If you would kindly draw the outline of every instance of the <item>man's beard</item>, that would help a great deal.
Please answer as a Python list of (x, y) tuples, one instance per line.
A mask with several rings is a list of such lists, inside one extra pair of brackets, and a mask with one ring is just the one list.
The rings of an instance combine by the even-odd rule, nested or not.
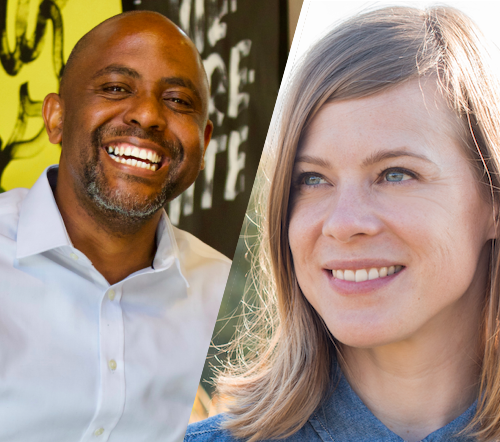
[[(175, 177), (176, 171), (184, 158), (184, 149), (180, 141), (168, 142), (158, 132), (147, 131), (137, 127), (127, 127), (117, 128), (105, 126), (101, 126), (92, 133), (92, 156), (90, 161), (82, 155), (82, 161), (84, 165), (81, 184), (88, 198), (92, 201), (99, 212), (110, 218), (129, 224), (135, 224), (149, 219), (169, 201), (176, 192), (176, 183), (170, 178)], [(168, 177), (159, 191), (148, 197), (143, 196), (121, 189), (111, 188), (99, 166), (99, 151), (103, 146), (102, 139), (122, 136), (134, 137), (151, 141), (160, 146), (169, 153), (170, 161)], [(121, 178), (131, 183), (140, 183), (146, 181), (141, 177), (123, 173)]]

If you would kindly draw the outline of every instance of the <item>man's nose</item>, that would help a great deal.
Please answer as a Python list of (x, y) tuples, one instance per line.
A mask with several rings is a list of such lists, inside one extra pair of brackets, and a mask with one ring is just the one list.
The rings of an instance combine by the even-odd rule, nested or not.
[(322, 230), (323, 235), (331, 237), (342, 243), (348, 243), (363, 237), (373, 236), (379, 233), (383, 228), (383, 222), (378, 214), (376, 196), (364, 187), (351, 185), (352, 186), (341, 186), (333, 197), (326, 209)]
[(139, 126), (144, 129), (155, 129), (161, 131), (165, 129), (167, 124), (165, 106), (162, 101), (162, 100), (152, 94), (142, 94), (144, 95), (139, 95), (129, 102), (130, 106), (125, 115), (125, 123), (134, 126)]

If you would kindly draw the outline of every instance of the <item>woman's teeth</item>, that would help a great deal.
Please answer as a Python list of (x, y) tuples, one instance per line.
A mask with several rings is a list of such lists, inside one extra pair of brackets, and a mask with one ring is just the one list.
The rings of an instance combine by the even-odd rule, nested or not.
[[(106, 149), (111, 158), (117, 162), (140, 168), (145, 168), (149, 170), (155, 171), (159, 168), (159, 164), (161, 157), (153, 151), (146, 149), (141, 149), (137, 147), (123, 146), (108, 146)], [(131, 157), (133, 158), (123, 158), (123, 156)]]
[(386, 267), (354, 270), (332, 270), (332, 274), (336, 279), (349, 281), (356, 282), (361, 282), (385, 277), (393, 274), (398, 272), (402, 270), (403, 266), (399, 265)]

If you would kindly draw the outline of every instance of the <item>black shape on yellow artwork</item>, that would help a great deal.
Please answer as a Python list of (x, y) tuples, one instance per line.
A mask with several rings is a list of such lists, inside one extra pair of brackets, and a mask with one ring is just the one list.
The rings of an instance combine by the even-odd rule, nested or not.
[[(18, 0), (15, 27), (16, 36), (14, 49), (10, 50), (7, 33), (7, 2), (0, 2), (0, 33), (1, 37), (0, 60), (4, 71), (11, 76), (16, 76), (24, 65), (33, 61), (39, 56), (43, 46), (47, 30), (47, 21), (52, 21), (52, 53), (54, 73), (59, 81), (64, 66), (63, 47), (64, 34), (62, 17), (59, 2), (62, 7), (67, 0), (45, 0), (40, 3), (35, 28), (32, 34), (28, 36), (28, 16), (29, 0)], [(39, 130), (34, 137), (25, 137), (29, 117), (42, 117), (42, 101), (32, 100), (29, 95), (28, 83), (26, 82), (19, 86), (19, 105), (17, 115), (17, 120), (11, 135), (6, 143), (0, 136), (0, 178), (11, 160), (35, 157), (44, 148), (44, 140), (42, 136), (44, 131), (43, 123), (41, 121)], [(0, 187), (2, 191), (6, 190)]]
[(44, 97), (51, 92), (57, 92), (62, 71), (66, 60), (72, 48), (78, 39), (100, 22), (122, 11), (121, 0), (107, 0), (103, 2), (99, 0), (0, 0), (0, 192), (16, 187), (30, 187), (46, 167), (59, 162), (60, 146), (50, 144), (45, 132), (42, 117), (42, 105)]

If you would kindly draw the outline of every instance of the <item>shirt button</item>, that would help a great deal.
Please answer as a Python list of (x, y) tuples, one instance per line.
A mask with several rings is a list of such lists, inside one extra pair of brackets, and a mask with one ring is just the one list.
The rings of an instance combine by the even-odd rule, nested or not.
[(79, 258), (77, 257), (79, 256), (74, 253), (71, 253), (70, 255), (73, 260), (77, 261)]
[(112, 359), (112, 360), (109, 361), (108, 364), (109, 369), (113, 371), (116, 370), (117, 366), (117, 365), (116, 361)]
[(94, 436), (99, 436), (103, 434), (104, 433), (104, 429), (103, 428), (99, 428), (94, 431)]
[(113, 301), (115, 297), (115, 291), (111, 289), (111, 290), (108, 291), (108, 297), (110, 301)]

